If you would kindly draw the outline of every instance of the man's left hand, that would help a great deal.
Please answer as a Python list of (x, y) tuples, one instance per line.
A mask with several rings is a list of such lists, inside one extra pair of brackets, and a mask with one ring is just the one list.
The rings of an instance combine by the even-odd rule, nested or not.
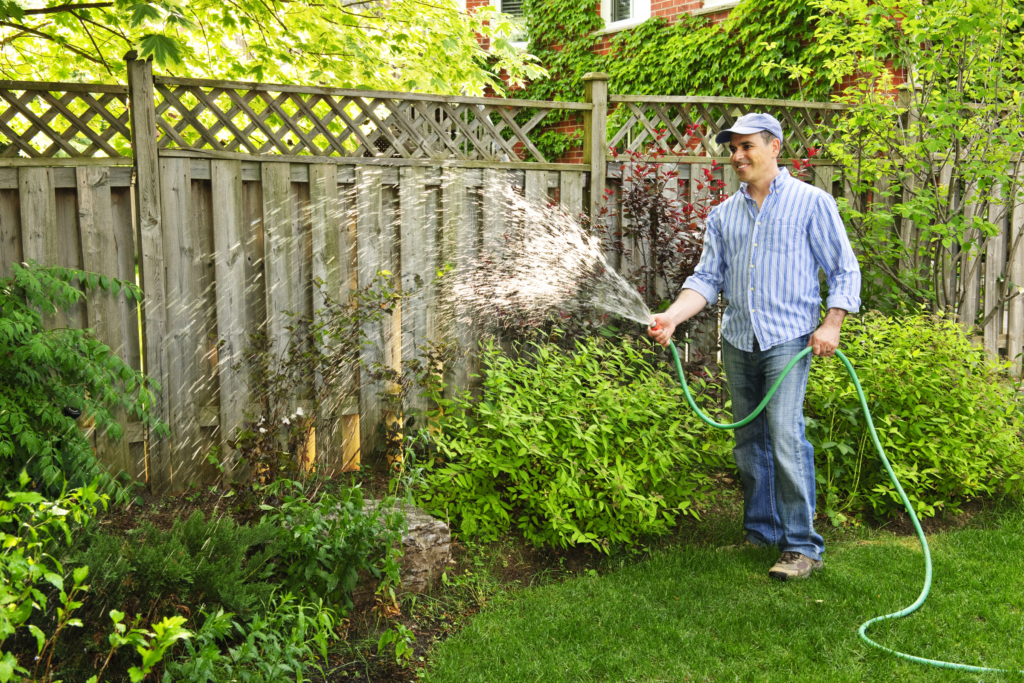
[(813, 347), (813, 355), (820, 357), (829, 357), (833, 356), (837, 348), (840, 337), (840, 326), (826, 321), (816, 330), (812, 334), (809, 340), (809, 346)]

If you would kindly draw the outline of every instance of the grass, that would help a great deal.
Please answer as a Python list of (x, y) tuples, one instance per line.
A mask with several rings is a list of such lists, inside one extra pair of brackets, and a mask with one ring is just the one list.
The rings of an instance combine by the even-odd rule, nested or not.
[[(766, 571), (778, 554), (768, 550), (724, 550), (698, 544), (657, 550), (645, 562), (632, 564), (623, 559), (615, 570), (521, 591), (475, 617), (463, 630), (434, 648), (424, 680), (430, 683), (513, 682), (787, 681), (792, 680), (853, 681), (1024, 681), (1022, 675), (983, 675), (941, 670), (902, 661), (860, 642), (856, 628), (869, 618), (901, 609), (917, 599), (923, 580), (923, 556), (915, 538), (865, 531), (830, 539), (824, 570), (809, 580), (782, 584), (768, 580)], [(1024, 511), (1016, 510), (989, 522), (986, 527), (930, 535), (935, 576), (930, 599), (911, 617), (874, 626), (868, 634), (883, 645), (918, 656), (999, 668), (1024, 669)]]

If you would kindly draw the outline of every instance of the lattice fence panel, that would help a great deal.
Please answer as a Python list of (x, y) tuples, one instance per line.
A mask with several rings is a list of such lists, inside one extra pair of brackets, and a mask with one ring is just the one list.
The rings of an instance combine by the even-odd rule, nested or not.
[(833, 140), (834, 132), (832, 123), (841, 110), (831, 106), (794, 106), (781, 102), (769, 104), (763, 101), (750, 103), (740, 101), (706, 102), (702, 101), (674, 102), (655, 99), (648, 101), (632, 101), (636, 98), (621, 98), (613, 96), (611, 100), (617, 106), (609, 121), (609, 144), (620, 151), (636, 151), (655, 146), (674, 156), (729, 156), (728, 146), (715, 144), (715, 134), (732, 126), (736, 119), (747, 113), (756, 112), (770, 113), (782, 123), (784, 138), (781, 157), (806, 158), (810, 148), (822, 149)]
[(484, 100), (419, 96), (414, 98), (402, 94), (318, 89), (249, 87), (245, 84), (158, 78), (156, 108), (160, 147), (255, 154), (515, 161), (531, 158), (537, 161), (547, 161), (530, 137), (551, 113), (563, 108), (554, 102), (551, 107), (521, 106), (497, 99), (493, 104)]
[(46, 158), (61, 157), (131, 157), (131, 137), (129, 127), (128, 92), (125, 86), (91, 84), (87, 85), (35, 82), (0, 81), (0, 157)]

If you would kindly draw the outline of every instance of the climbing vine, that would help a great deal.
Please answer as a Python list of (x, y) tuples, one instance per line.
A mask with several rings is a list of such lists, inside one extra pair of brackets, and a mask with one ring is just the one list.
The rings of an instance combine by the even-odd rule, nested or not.
[[(594, 54), (603, 37), (597, 34), (604, 26), (595, 0), (526, 0), (525, 10), (530, 41), (527, 49), (549, 70), (550, 78), (536, 80), (514, 93), (515, 97), (540, 100), (583, 101), (583, 74), (600, 70), (610, 74), (609, 91), (617, 94), (726, 96), (789, 99), (827, 100), (831, 85), (823, 68), (824, 56), (809, 48), (818, 21), (814, 10), (805, 0), (745, 0), (722, 22), (714, 25), (706, 18), (681, 14), (671, 23), (657, 16), (636, 27), (614, 34), (606, 55)], [(568, 144), (568, 134), (548, 132), (542, 142), (541, 153), (555, 155)], [(800, 72), (807, 75), (796, 81), (788, 74)], [(556, 123), (551, 117), (544, 124)]]

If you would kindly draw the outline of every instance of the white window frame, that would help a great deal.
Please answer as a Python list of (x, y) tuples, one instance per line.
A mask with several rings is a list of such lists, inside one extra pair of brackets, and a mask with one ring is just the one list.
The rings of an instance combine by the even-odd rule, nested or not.
[(703, 7), (691, 13), (695, 16), (723, 11), (731, 9), (739, 5), (742, 0), (704, 0)]
[[(528, 40), (524, 40), (522, 41), (509, 41), (512, 46), (518, 49), (525, 50), (528, 44)], [(489, 0), (489, 4), (500, 12), (502, 8), (501, 4), (501, 0)], [(525, 33), (525, 17), (523, 17), (524, 27), (524, 35)]]
[(637, 26), (651, 17), (650, 0), (631, 0), (632, 6), (631, 11), (631, 15), (629, 19), (615, 22), (611, 22), (611, 3), (607, 0), (601, 0), (600, 4), (601, 8), (601, 16), (605, 23), (605, 28), (597, 33), (601, 34), (612, 33)]

